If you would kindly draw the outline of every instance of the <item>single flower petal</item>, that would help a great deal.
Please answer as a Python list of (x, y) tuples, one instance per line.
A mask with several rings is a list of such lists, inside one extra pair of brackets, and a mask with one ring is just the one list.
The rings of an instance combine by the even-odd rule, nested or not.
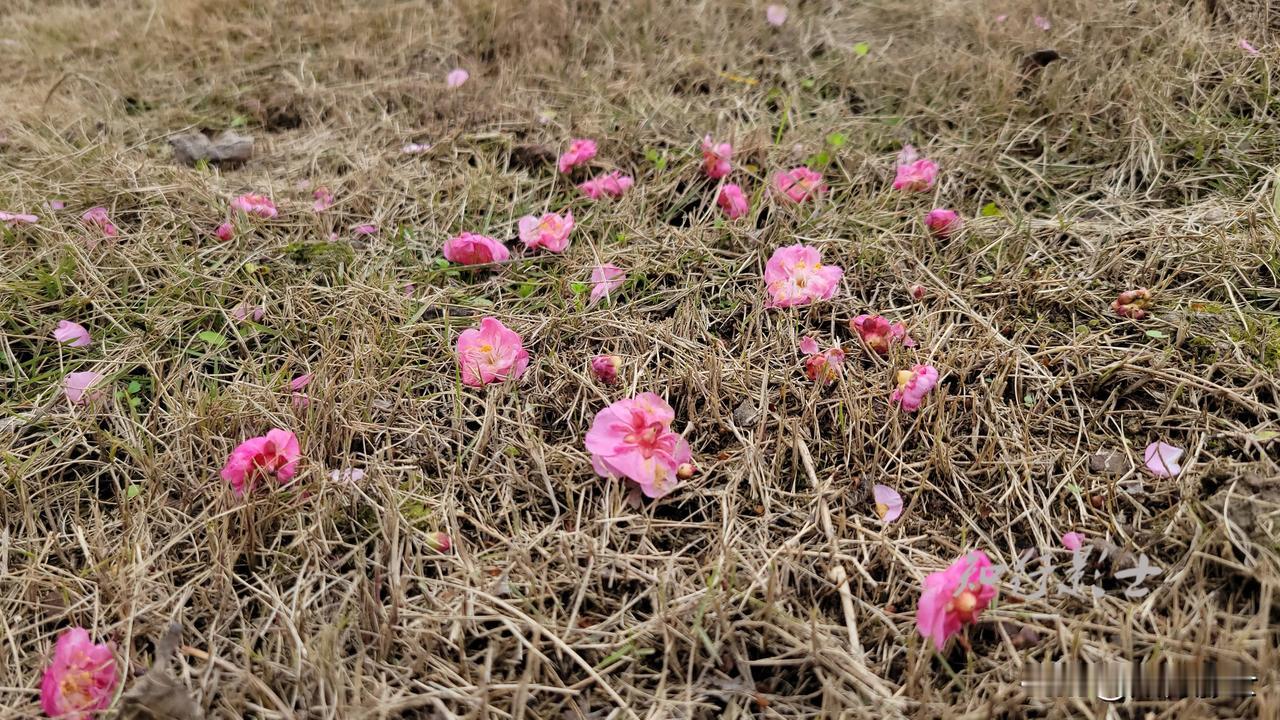
[(882, 522), (889, 523), (899, 518), (903, 510), (903, 501), (901, 495), (890, 487), (876, 483), (873, 487), (873, 494), (875, 501), (875, 510)]
[(1144, 450), (1144, 457), (1146, 468), (1155, 476), (1165, 478), (1177, 476), (1182, 471), (1179, 461), (1184, 453), (1183, 449), (1161, 442), (1153, 442)]
[(1061, 538), (1062, 544), (1069, 550), (1073, 552), (1080, 550), (1083, 545), (1084, 536), (1076, 532), (1067, 532)]
[(54, 332), (54, 336), (57, 341), (61, 343), (67, 343), (71, 347), (84, 347), (91, 344), (91, 340), (89, 332), (82, 326), (76, 323), (66, 320), (60, 320)]
[(455, 89), (461, 87), (469, 78), (469, 73), (465, 69), (459, 68), (455, 68), (446, 75), (446, 84), (448, 88)]

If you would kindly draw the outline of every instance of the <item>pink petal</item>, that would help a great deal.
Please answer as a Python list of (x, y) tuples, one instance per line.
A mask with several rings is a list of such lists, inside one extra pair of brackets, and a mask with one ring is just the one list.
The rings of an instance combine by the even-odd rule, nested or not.
[(446, 77), (446, 84), (449, 88), (454, 89), (463, 85), (469, 78), (469, 72), (461, 68), (456, 68), (448, 73)]
[(1034, 17), (1034, 24), (1040, 29), (1047, 32), (1051, 27), (1051, 23), (1046, 17), (1038, 15)]
[(60, 320), (54, 332), (54, 336), (57, 341), (61, 343), (68, 343), (70, 347), (84, 347), (91, 344), (91, 340), (89, 332), (82, 326), (76, 323), (66, 320)]
[(64, 393), (71, 404), (80, 405), (85, 404), (93, 400), (100, 393), (92, 393), (88, 392), (93, 386), (103, 379), (103, 375), (96, 372), (87, 371), (68, 374), (64, 381)]
[(820, 350), (818, 342), (812, 336), (806, 336), (800, 341), (799, 348), (803, 354), (810, 355), (818, 353)]
[(1184, 453), (1183, 449), (1161, 442), (1155, 442), (1146, 447), (1144, 454), (1145, 465), (1155, 476), (1164, 478), (1177, 476), (1181, 471), (1179, 461)]
[(775, 4), (767, 5), (766, 12), (766, 19), (769, 24), (776, 27), (783, 25), (788, 17), (788, 9), (784, 6)]
[(873, 493), (876, 505), (876, 511), (882, 522), (889, 523), (899, 518), (903, 510), (903, 501), (901, 495), (891, 488), (881, 484), (874, 484)]
[(1247, 40), (1245, 39), (1239, 39), (1239, 47), (1245, 51), (1249, 56), (1256, 56), (1260, 55), (1260, 51)]
[(1063, 545), (1069, 550), (1073, 552), (1080, 550), (1083, 544), (1084, 537), (1080, 533), (1074, 532), (1068, 532), (1063, 535), (1061, 539)]
[(401, 153), (406, 154), (414, 155), (424, 153), (428, 151), (434, 146), (430, 144), (410, 143), (405, 145), (401, 149)]

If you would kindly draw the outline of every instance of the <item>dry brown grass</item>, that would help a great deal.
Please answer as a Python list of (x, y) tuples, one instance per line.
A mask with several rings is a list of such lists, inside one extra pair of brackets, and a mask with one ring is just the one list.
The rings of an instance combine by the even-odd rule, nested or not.
[[(0, 256), (0, 458), (0, 719), (38, 714), (37, 680), (58, 631), (75, 623), (114, 643), (131, 676), (149, 665), (153, 641), (173, 619), (185, 626), (179, 676), (210, 716), (279, 718), (1078, 717), (1101, 708), (1082, 700), (1033, 705), (1016, 682), (1031, 659), (1209, 655), (1242, 660), (1259, 674), (1258, 697), (1240, 702), (1189, 700), (1149, 708), (1155, 718), (1277, 717), (1280, 463), (1259, 433), (1280, 429), (1280, 267), (1271, 170), (1280, 163), (1274, 47), (1252, 60), (1235, 47), (1244, 19), (1176, 2), (1056, 2), (1047, 35), (1015, 4), (881, 0), (854, 4), (800, 0), (780, 32), (762, 23), (762, 4), (645, 0), (469, 0), (443, 3), (219, 0), (63, 2), (9, 0), (0, 20), (1, 209), (41, 213), (39, 227), (5, 234)], [(1137, 601), (1109, 579), (1103, 599), (1022, 598), (1006, 576), (1000, 600), (968, 634), (973, 650), (935, 654), (916, 634), (913, 615), (922, 577), (976, 546), (1006, 565), (1027, 547), (1052, 554), (1068, 528), (1112, 544), (1122, 561), (1144, 552), (1166, 570)], [(600, 407), (635, 390), (667, 396), (703, 473), (669, 498), (632, 509), (620, 484), (593, 477), (581, 438)], [(443, 238), (465, 229), (511, 238), (519, 215), (571, 204), (581, 227), (565, 256), (523, 258), (492, 274), (448, 273), (433, 265)], [(234, 443), (276, 425), (297, 430), (308, 461), (298, 491), (236, 502), (216, 474)], [(852, 344), (845, 322), (867, 310), (907, 322), (921, 346), (883, 360), (855, 351), (838, 387), (819, 391), (803, 378), (795, 341), (808, 332)], [(524, 334), (534, 362), (520, 387), (462, 390), (453, 371), (453, 340), (485, 312)], [(801, 311), (765, 311), (759, 276), (768, 253), (801, 237), (848, 272), (836, 300)], [(587, 205), (548, 167), (522, 165), (519, 145), (559, 146), (574, 135), (601, 139), (601, 161), (635, 173), (638, 189), (621, 201)], [(695, 141), (706, 131), (734, 140), (748, 166), (736, 178), (755, 193), (753, 222), (720, 224), (696, 168)], [(193, 126), (223, 128), (240, 117), (258, 141), (258, 158), (239, 171), (189, 170), (172, 164), (164, 137)], [(759, 194), (765, 174), (816, 154), (833, 131), (848, 138), (825, 171), (834, 191), (816, 210), (781, 208)], [(235, 193), (270, 191), (283, 217), (228, 245), (208, 237)], [(906, 198), (889, 190), (892, 152), (912, 141), (944, 166), (935, 198)], [(91, 367), (139, 390), (94, 410), (69, 410), (57, 389), (64, 373)], [(886, 406), (894, 371), (918, 359), (938, 366), (943, 384), (918, 415), (901, 415)], [(600, 258), (628, 268), (632, 278), (616, 304), (584, 310), (570, 288)], [(351, 252), (302, 260), (290, 249), (372, 219), (384, 232)], [(1156, 438), (1187, 448), (1186, 472), (1172, 481), (1143, 477), (1140, 450)], [(936, 201), (972, 218), (961, 235), (939, 243), (923, 235), (918, 218)], [(1107, 307), (1118, 291), (1151, 286), (1159, 309), (1142, 324), (1115, 318)], [(101, 203), (125, 230), (119, 241), (89, 246), (75, 217)], [(868, 504), (871, 482), (896, 486), (910, 503), (901, 521), (882, 528)], [(56, 347), (49, 332), (65, 316), (91, 327), (96, 343), (85, 352)], [(621, 389), (594, 384), (586, 362), (604, 350), (627, 359)], [(232, 324), (228, 311), (245, 299), (267, 306), (265, 328)], [(1119, 448), (1129, 460), (1118, 476), (1090, 472), (1089, 454)], [(334, 189), (341, 204), (317, 219), (301, 179)], [(314, 371), (310, 409), (291, 409), (286, 381)], [(1069, 58), (1024, 77), (1020, 58), (1048, 46)], [(472, 70), (471, 83), (451, 94), (441, 79), (456, 64)], [(454, 554), (432, 553), (427, 535), (444, 528), (457, 540)], [(356, 488), (329, 480), (329, 469), (365, 468)], [(397, 154), (410, 139), (437, 144), (420, 159)], [(208, 329), (232, 339), (216, 350), (195, 338)], [(643, 157), (649, 147), (669, 158), (661, 172)], [(1030, 648), (1012, 642), (1024, 626), (1038, 634)], [(39, 208), (52, 196), (70, 202), (62, 214)], [(918, 281), (930, 289), (918, 304), (905, 291)], [(1005, 215), (977, 217), (993, 201)]]

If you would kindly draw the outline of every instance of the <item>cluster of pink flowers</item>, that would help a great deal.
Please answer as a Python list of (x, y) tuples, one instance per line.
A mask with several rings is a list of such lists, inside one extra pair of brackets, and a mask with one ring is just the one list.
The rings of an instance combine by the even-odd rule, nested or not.
[(691, 450), (683, 437), (671, 430), (670, 426), (675, 417), (674, 410), (658, 395), (646, 392), (631, 399), (619, 400), (598, 412), (585, 439), (586, 449), (591, 455), (593, 469), (601, 476), (624, 478), (638, 486), (647, 497), (660, 498), (672, 491), (682, 480), (692, 475)]

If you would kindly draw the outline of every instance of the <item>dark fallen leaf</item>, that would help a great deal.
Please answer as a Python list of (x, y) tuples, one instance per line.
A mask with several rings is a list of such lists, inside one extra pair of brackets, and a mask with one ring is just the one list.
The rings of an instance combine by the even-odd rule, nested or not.
[(1089, 468), (1091, 472), (1102, 474), (1120, 474), (1128, 470), (1128, 462), (1124, 454), (1116, 450), (1101, 450), (1089, 455)]
[(516, 167), (531, 169), (554, 163), (557, 157), (554, 151), (545, 146), (537, 144), (520, 144), (512, 148), (510, 155), (510, 164)]
[(252, 138), (238, 133), (232, 130), (226, 130), (213, 139), (201, 132), (172, 136), (169, 141), (173, 148), (175, 159), (182, 164), (194, 166), (201, 161), (222, 165), (237, 165), (248, 161), (252, 155), (254, 142)]
[(202, 709), (191, 699), (188, 690), (169, 675), (167, 665), (179, 646), (181, 635), (181, 626), (174, 622), (157, 644), (153, 666), (122, 696), (119, 720), (197, 720), (203, 717)]
[(1050, 49), (1043, 49), (1031, 53), (1024, 57), (1022, 64), (1022, 74), (1028, 75), (1037, 71), (1045, 67), (1056, 60), (1065, 59), (1057, 51)]

